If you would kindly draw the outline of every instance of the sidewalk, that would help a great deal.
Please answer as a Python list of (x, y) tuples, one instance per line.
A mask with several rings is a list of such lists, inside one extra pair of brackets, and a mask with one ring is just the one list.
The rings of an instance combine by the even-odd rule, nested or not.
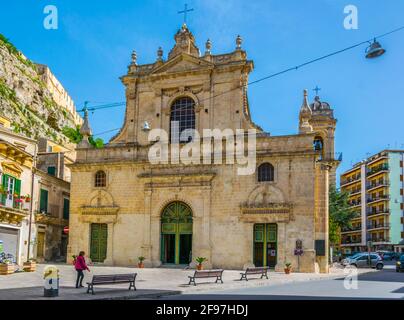
[[(240, 281), (240, 270), (225, 270), (223, 274), (223, 284), (216, 284), (213, 279), (197, 281), (197, 286), (188, 286), (188, 276), (193, 274), (194, 270), (188, 270), (165, 268), (146, 268), (142, 269), (125, 267), (90, 266), (91, 272), (85, 272), (84, 284), (91, 279), (93, 274), (137, 273), (136, 285), (137, 291), (129, 291), (126, 284), (99, 286), (95, 286), (95, 295), (86, 294), (86, 288), (74, 289), (76, 273), (72, 265), (56, 264), (60, 271), (60, 282), (59, 297), (53, 298), (43, 298), (43, 282), (42, 275), (45, 264), (39, 264), (35, 273), (17, 273), (6, 276), (0, 276), (0, 300), (25, 299), (52, 299), (72, 300), (117, 299), (156, 298), (162, 296), (185, 293), (196, 293), (200, 291), (212, 291), (234, 289), (247, 287), (268, 286), (305, 281), (340, 278), (345, 276), (343, 269), (339, 268), (331, 268), (330, 274), (298, 273), (292, 273), (288, 275), (278, 272), (269, 272), (269, 279), (253, 279), (246, 281)], [(369, 269), (360, 269), (358, 273), (369, 272)]]

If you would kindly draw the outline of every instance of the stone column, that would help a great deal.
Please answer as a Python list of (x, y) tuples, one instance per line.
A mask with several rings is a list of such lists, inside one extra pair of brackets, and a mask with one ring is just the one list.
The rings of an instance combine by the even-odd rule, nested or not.
[(317, 171), (317, 190), (316, 194), (317, 200), (316, 202), (318, 207), (317, 212), (315, 223), (315, 240), (325, 240), (325, 256), (316, 256), (316, 261), (318, 265), (320, 273), (329, 273), (329, 234), (328, 230), (329, 216), (329, 172), (330, 166), (324, 163), (320, 163), (320, 166)]
[(144, 263), (146, 267), (151, 267), (153, 264), (152, 260), (151, 247), (152, 249), (151, 240), (151, 225), (152, 203), (152, 191), (150, 190), (145, 191), (144, 200), (143, 226), (143, 243), (141, 247), (141, 253), (146, 259)]
[(275, 267), (275, 271), (279, 272), (283, 272), (284, 268), (284, 265), (287, 259), (286, 254), (287, 241), (286, 230), (286, 223), (284, 222), (278, 222), (277, 225), (277, 251), (278, 249), (277, 256), (277, 263)]
[(206, 257), (209, 260), (203, 264), (205, 268), (212, 268), (212, 264), (215, 264), (212, 260), (210, 238), (210, 187), (208, 188), (203, 188), (201, 192), (201, 198), (197, 204), (197, 207), (193, 208), (196, 212), (193, 212), (194, 218), (193, 216), (192, 256), (193, 260), (198, 256)]
[(114, 234), (114, 223), (108, 223), (107, 226), (107, 256), (105, 260), (104, 259), (104, 264), (107, 265), (113, 266), (115, 263), (113, 255), (114, 251), (114, 245), (113, 247), (114, 240), (113, 242)]

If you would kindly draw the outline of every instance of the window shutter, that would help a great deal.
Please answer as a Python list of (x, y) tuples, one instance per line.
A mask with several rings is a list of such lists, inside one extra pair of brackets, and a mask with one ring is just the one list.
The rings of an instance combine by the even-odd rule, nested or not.
[(41, 189), (40, 192), (40, 212), (44, 212), (47, 213), (48, 211), (48, 191), (43, 189)]
[[(3, 174), (2, 177), (2, 181), (1, 181), (3, 188), (4, 192), (6, 192), (6, 185), (7, 177), (9, 177), (5, 174)], [(1, 204), (3, 204), (4, 206), (6, 198), (6, 194), (1, 194), (0, 197)]]
[(64, 219), (68, 220), (69, 218), (69, 201), (70, 203), (69, 199), (64, 198), (63, 215), (63, 219)]
[(15, 179), (15, 183), (14, 192), (15, 193), (18, 195), (19, 198), (21, 194), (21, 180), (17, 179)]

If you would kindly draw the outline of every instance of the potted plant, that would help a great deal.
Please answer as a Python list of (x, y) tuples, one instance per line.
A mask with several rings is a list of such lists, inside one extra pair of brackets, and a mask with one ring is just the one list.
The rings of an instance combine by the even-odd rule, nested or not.
[(25, 202), (28, 203), (32, 200), (31, 199), (30, 195), (26, 195), (25, 198)]
[(143, 262), (145, 259), (145, 257), (141, 256), (139, 257), (138, 258), (138, 268), (144, 268), (144, 264)]
[(284, 270), (285, 274), (290, 274), (292, 268), (291, 267), (291, 263), (287, 262), (286, 264), (285, 262), (285, 266)]
[(203, 257), (198, 257), (194, 260), (198, 263), (196, 267), (197, 270), (202, 270), (203, 268), (202, 263), (208, 260), (207, 258)]
[(10, 260), (4, 259), (0, 264), (0, 275), (8, 275), (14, 273), (15, 269), (14, 265)]
[(35, 272), (36, 270), (36, 260), (34, 259), (29, 259), (29, 260), (23, 263), (23, 270), (26, 272)]

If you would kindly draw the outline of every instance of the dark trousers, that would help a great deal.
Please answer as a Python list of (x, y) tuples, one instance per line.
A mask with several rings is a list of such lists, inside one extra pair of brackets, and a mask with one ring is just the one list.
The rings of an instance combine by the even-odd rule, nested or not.
[(83, 270), (77, 270), (76, 269), (77, 273), (76, 288), (79, 288), (79, 286), (82, 286), (82, 282), (84, 278), (84, 275)]

